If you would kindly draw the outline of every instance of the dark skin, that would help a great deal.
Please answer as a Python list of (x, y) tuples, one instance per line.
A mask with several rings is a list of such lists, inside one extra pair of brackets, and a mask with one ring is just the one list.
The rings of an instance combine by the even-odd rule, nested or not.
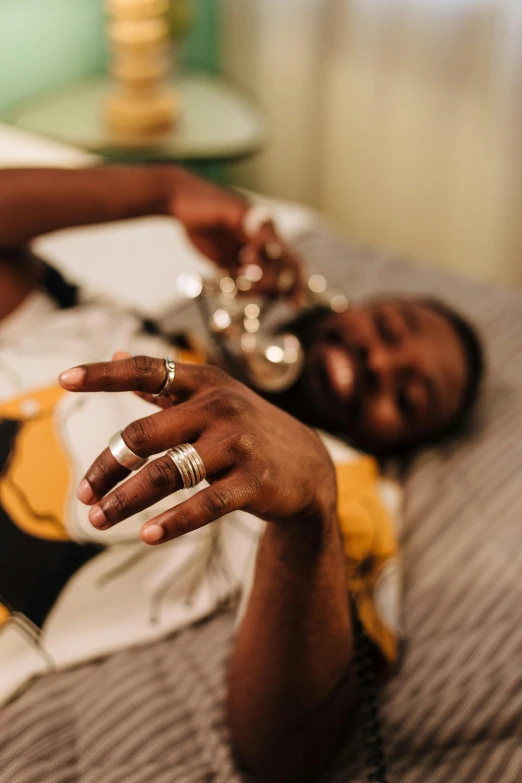
[[(297, 399), (304, 393), (309, 421), (347, 435), (362, 447), (378, 454), (414, 446), (444, 429), (456, 414), (466, 381), (466, 364), (463, 348), (450, 323), (442, 316), (416, 302), (391, 302), (350, 309), (344, 314), (333, 314), (320, 325), (310, 345), (304, 377)], [(296, 271), (296, 285), (288, 294), (297, 299), (302, 280), (299, 262), (278, 236), (272, 223), (263, 225), (254, 237), (245, 236), (242, 225), (249, 205), (235, 193), (224, 190), (177, 167), (120, 167), (79, 170), (30, 169), (0, 171), (0, 247), (6, 249), (0, 255), (0, 320), (14, 310), (36, 285), (38, 275), (37, 263), (26, 250), (29, 242), (38, 236), (66, 228), (133, 218), (148, 215), (169, 215), (180, 219), (194, 245), (221, 267), (236, 275), (243, 257), (262, 266), (266, 273), (256, 289), (261, 293), (273, 293), (278, 272), (287, 266)], [(264, 253), (267, 244), (276, 241), (283, 249), (282, 259), (272, 260)], [(343, 389), (338, 376), (350, 372), (356, 382), (352, 390)]]
[(446, 429), (459, 410), (467, 380), (466, 358), (463, 345), (450, 322), (441, 314), (418, 301), (382, 300), (371, 304), (328, 316), (321, 321), (308, 350), (305, 370), (300, 388), (307, 409), (315, 412), (317, 425), (346, 435), (354, 442), (369, 452), (381, 455), (416, 446)]
[[(178, 363), (173, 391), (162, 402), (162, 410), (127, 426), (121, 436), (134, 453), (153, 458), (140, 472), (132, 474), (117, 463), (108, 448), (93, 462), (78, 490), (79, 499), (91, 506), (89, 518), (93, 526), (104, 531), (182, 488), (179, 472), (168, 455), (155, 457), (176, 443), (192, 442), (205, 464), (210, 486), (144, 524), (140, 532), (144, 542), (154, 547), (208, 524), (233, 511), (245, 510), (269, 522), (259, 550), (252, 594), (234, 645), (229, 678), (229, 723), (236, 748), (257, 780), (273, 783), (314, 779), (338, 742), (345, 723), (353, 711), (352, 631), (347, 598), (342, 545), (336, 511), (337, 492), (334, 467), (316, 432), (215, 367), (196, 367)], [(164, 361), (148, 357), (130, 357), (71, 369), (60, 376), (62, 387), (74, 392), (111, 392), (134, 391), (147, 397), (162, 386), (165, 375)]]
[[(252, 596), (234, 646), (229, 679), (229, 722), (236, 751), (257, 780), (269, 783), (313, 780), (332, 754), (354, 710), (351, 622), (348, 609), (343, 553), (336, 511), (335, 470), (319, 438), (304, 424), (215, 368), (178, 367), (175, 387), (159, 412), (127, 427), (122, 437), (137, 454), (151, 456), (184, 441), (193, 442), (204, 460), (211, 486), (142, 527), (144, 542), (157, 546), (238, 508), (251, 511), (269, 522), (259, 552)], [(180, 218), (195, 246), (231, 274), (238, 273), (242, 251), (266, 270), (259, 291), (270, 293), (280, 269), (288, 266), (298, 272), (292, 296), (299, 296), (299, 263), (268, 223), (252, 237), (246, 237), (241, 224), (248, 206), (243, 199), (174, 167), (139, 168), (1, 171), (0, 174), (0, 256), (0, 320), (10, 314), (37, 285), (38, 268), (25, 249), (36, 236), (62, 229), (148, 215), (168, 215)], [(373, 306), (352, 310), (323, 322), (308, 349), (303, 398), (317, 422), (352, 436), (361, 445), (383, 450), (411, 443), (440, 429), (454, 416), (465, 382), (465, 360), (456, 335), (445, 319), (412, 302), (409, 327), (401, 305), (393, 302), (379, 305), (389, 322), (383, 329)], [(77, 494), (90, 508), (94, 527), (109, 527), (180, 488), (180, 478), (171, 461), (153, 458), (139, 474), (129, 475), (106, 450), (90, 468)], [(74, 392), (131, 390), (147, 395), (160, 389), (166, 372), (162, 361), (144, 357), (136, 359), (120, 356), (118, 361), (86, 367), (61, 377), (62, 386)], [(263, 250), (273, 240), (282, 243), (283, 256), (273, 263)], [(404, 395), (416, 418), (403, 411)], [(440, 399), (426, 400), (433, 385)], [(411, 328), (412, 315), (419, 323), (419, 330)]]

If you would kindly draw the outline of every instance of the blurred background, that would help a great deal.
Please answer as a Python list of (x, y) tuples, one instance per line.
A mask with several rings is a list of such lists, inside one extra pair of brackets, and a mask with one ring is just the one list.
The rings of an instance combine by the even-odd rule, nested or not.
[(180, 95), (179, 114), (167, 141), (123, 150), (108, 141), (94, 104), (110, 82), (106, 8), (101, 0), (0, 0), (0, 121), (80, 147), (109, 159), (183, 161), (219, 180), (250, 188), (273, 197), (300, 202), (320, 211), (344, 235), (358, 243), (516, 286), (522, 286), (522, 170), (520, 148), (522, 136), (522, 4), (517, 0), (170, 0), (168, 15), (172, 45), (172, 75)]

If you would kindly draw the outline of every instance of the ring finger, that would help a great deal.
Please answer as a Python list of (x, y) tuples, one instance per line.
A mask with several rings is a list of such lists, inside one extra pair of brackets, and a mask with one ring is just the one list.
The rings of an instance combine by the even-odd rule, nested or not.
[[(175, 463), (168, 453), (148, 464), (141, 470), (104, 497), (89, 511), (89, 520), (96, 529), (105, 530), (146, 509), (175, 492), (183, 488), (183, 480)], [(193, 444), (205, 466), (207, 477), (211, 479), (222, 474), (233, 466), (234, 461), (232, 449), (226, 447), (226, 439), (214, 437), (204, 436)]]
[[(146, 458), (159, 454), (179, 443), (196, 440), (201, 434), (208, 419), (208, 412), (192, 403), (188, 402), (158, 412), (130, 424), (121, 432), (121, 437), (127, 447), (139, 457)], [(78, 489), (78, 499), (90, 506), (101, 498), (121, 481), (129, 475), (130, 471), (119, 463), (108, 448), (101, 453), (88, 470)]]

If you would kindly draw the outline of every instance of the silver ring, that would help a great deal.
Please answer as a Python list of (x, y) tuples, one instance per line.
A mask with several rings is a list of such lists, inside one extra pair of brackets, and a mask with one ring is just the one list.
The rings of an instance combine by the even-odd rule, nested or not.
[(176, 372), (176, 367), (175, 362), (171, 359), (165, 356), (164, 363), (165, 361), (166, 376), (165, 380), (159, 392), (155, 393), (152, 395), (154, 398), (158, 398), (164, 396), (170, 389), (174, 381)]
[(192, 444), (186, 443), (169, 450), (167, 454), (172, 460), (178, 469), (182, 479), (184, 489), (190, 489), (196, 486), (206, 478), (206, 472), (204, 464), (200, 456)]
[(121, 465), (131, 471), (135, 471), (140, 469), (148, 462), (148, 458), (143, 458), (133, 452), (126, 444), (122, 437), (122, 431), (119, 431), (112, 436), (109, 441), (108, 447), (116, 461)]
[(178, 470), (182, 479), (184, 489), (190, 489), (193, 485), (192, 480), (182, 456), (173, 450), (169, 450), (166, 455), (171, 458)]
[(206, 470), (203, 462), (198, 452), (189, 442), (185, 444), (181, 444), (178, 448), (179, 450), (184, 452), (188, 459), (191, 461), (195, 476), (196, 483), (202, 482), (206, 477)]

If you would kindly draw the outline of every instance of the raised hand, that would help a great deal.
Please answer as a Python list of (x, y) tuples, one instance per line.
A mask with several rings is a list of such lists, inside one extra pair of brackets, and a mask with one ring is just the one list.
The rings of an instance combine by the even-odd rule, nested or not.
[[(88, 470), (78, 490), (78, 499), (91, 506), (90, 521), (97, 529), (106, 529), (147, 508), (186, 485), (175, 459), (165, 451), (186, 443), (191, 444), (201, 459), (210, 484), (187, 500), (145, 523), (141, 532), (142, 539), (149, 544), (162, 543), (203, 526), (235, 510), (243, 509), (271, 522), (287, 525), (321, 520), (335, 513), (336, 489), (334, 468), (321, 440), (313, 431), (286, 413), (275, 407), (217, 368), (176, 363), (174, 381), (161, 399), (168, 407), (128, 425), (122, 433), (123, 447), (139, 458), (153, 458), (138, 472), (132, 474), (116, 460), (109, 448), (103, 451)], [(147, 395), (158, 393), (167, 378), (165, 360), (142, 356), (76, 367), (61, 374), (60, 383), (66, 389), (76, 392), (136, 392)]]

